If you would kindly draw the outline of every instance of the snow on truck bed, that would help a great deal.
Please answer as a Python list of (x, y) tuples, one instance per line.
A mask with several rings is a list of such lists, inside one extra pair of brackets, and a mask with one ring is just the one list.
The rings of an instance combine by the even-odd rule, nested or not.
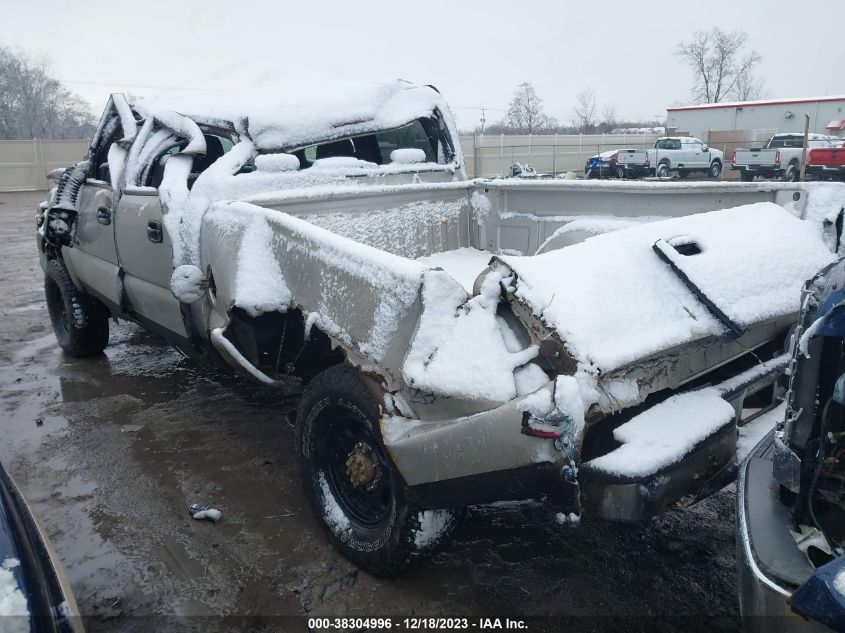
[[(726, 314), (743, 326), (798, 311), (801, 283), (835, 257), (823, 242), (818, 227), (798, 219), (773, 202), (756, 204), (646, 224), (590, 238), (573, 246), (532, 257), (496, 257), (498, 266), (516, 274), (515, 295), (558, 332), (575, 358), (605, 372), (688, 341), (727, 334), (726, 325), (714, 316), (652, 248), (659, 239), (666, 243), (673, 262)], [(694, 243), (701, 252), (684, 256), (672, 247)]]

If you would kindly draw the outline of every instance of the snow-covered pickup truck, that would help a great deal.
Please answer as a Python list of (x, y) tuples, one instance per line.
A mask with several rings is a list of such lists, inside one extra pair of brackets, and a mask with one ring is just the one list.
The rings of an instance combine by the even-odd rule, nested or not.
[(653, 149), (648, 150), (648, 164), (655, 175), (662, 178), (670, 176), (671, 172), (677, 172), (679, 177), (685, 178), (691, 173), (699, 172), (705, 173), (712, 178), (718, 178), (721, 174), (724, 161), (723, 152), (708, 146), (699, 139), (691, 137), (664, 137), (656, 140)]
[(835, 147), (821, 147), (809, 149), (807, 159), (806, 172), (815, 178), (820, 179), (845, 180), (845, 148), (841, 144), (843, 140), (839, 139), (840, 145)]
[(798, 290), (805, 279), (834, 257), (844, 185), (822, 183), (807, 185), (467, 179), (458, 137), (445, 103), (434, 88), (399, 82), (297, 88), (131, 103), (113, 94), (84, 161), (68, 169), (40, 210), (38, 239), (48, 308), (60, 347), (75, 357), (99, 354), (107, 345), (109, 316), (135, 321), (167, 337), (184, 353), (244, 372), (272, 388), (297, 375), (306, 385), (297, 414), (295, 454), (313, 511), (340, 552), (374, 574), (395, 574), (442, 542), (467, 504), (544, 497), (556, 505), (563, 521), (586, 513), (626, 521), (638, 521), (678, 502), (719, 488), (735, 469), (735, 446), (744, 411), (764, 409), (775, 401), (783, 342), (798, 313)]
[[(768, 142), (764, 148), (740, 149), (734, 150), (731, 163), (731, 170), (740, 171), (741, 181), (752, 181), (755, 176), (774, 178), (793, 182), (798, 181), (800, 174), (800, 163), (803, 150), (803, 134), (783, 133), (774, 135)], [(808, 141), (808, 148), (820, 148), (835, 147), (839, 145), (838, 139), (820, 134), (809, 134)]]

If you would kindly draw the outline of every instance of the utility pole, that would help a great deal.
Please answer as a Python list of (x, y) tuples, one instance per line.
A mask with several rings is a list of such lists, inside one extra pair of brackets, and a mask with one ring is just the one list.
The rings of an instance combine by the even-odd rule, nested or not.
[(484, 133), (486, 121), (486, 107), (481, 107), (481, 135), (485, 134)]
[(808, 144), (808, 139), (810, 120), (810, 115), (808, 112), (805, 116), (805, 123), (801, 161), (800, 166), (800, 181), (805, 181), (806, 163)]

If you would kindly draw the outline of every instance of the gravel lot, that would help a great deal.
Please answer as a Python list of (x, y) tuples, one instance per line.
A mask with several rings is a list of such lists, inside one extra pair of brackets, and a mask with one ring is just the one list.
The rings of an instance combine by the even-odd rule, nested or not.
[[(472, 507), (452, 541), (430, 561), (397, 580), (380, 580), (357, 570), (330, 547), (308, 509), (292, 458), (293, 432), (288, 420), (301, 391), (294, 381), (286, 391), (269, 391), (236, 377), (222, 375), (186, 360), (157, 338), (131, 323), (112, 327), (110, 345), (101, 357), (83, 360), (66, 357), (58, 350), (49, 324), (34, 240), (34, 209), (44, 193), (0, 194), (2, 253), (0, 260), (0, 385), (1, 403), (0, 456), (49, 532), (91, 631), (182, 629), (202, 621), (202, 630), (237, 630), (243, 620), (195, 619), (199, 616), (259, 616), (270, 630), (305, 630), (304, 620), (272, 619), (284, 615), (384, 616), (388, 615), (553, 616), (531, 630), (608, 630), (621, 624), (610, 616), (630, 618), (624, 628), (689, 629), (694, 618), (709, 616), (708, 630), (740, 630), (736, 593), (733, 494), (730, 488), (689, 510), (670, 512), (638, 528), (586, 520), (577, 530), (556, 525), (552, 508), (536, 503)], [(210, 503), (224, 512), (219, 524), (192, 521), (186, 509), (193, 502)]]

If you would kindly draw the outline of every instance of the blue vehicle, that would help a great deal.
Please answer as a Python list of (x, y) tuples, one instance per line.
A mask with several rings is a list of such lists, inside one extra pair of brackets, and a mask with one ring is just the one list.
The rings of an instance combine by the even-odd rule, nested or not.
[(845, 257), (823, 269), (804, 286), (800, 319), (792, 338), (792, 358), (787, 374), (788, 386), (784, 419), (752, 452), (741, 468), (737, 485), (738, 572), (741, 610), (746, 631), (845, 631)]

